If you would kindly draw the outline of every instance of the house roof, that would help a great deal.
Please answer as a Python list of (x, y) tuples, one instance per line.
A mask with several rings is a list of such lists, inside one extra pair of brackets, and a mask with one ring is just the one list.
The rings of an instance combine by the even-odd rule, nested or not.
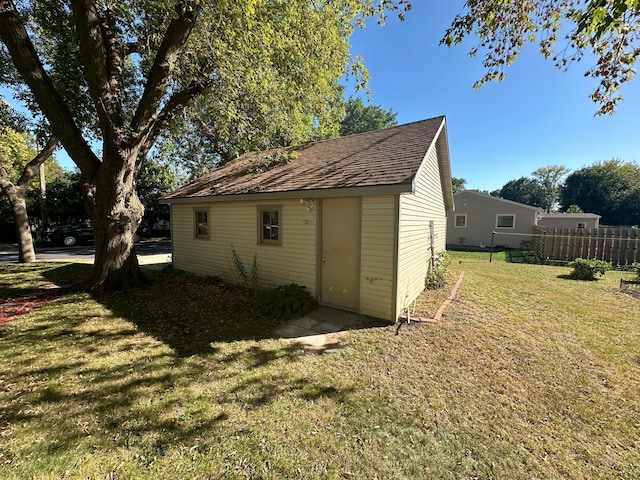
[(496, 201), (496, 203), (502, 203), (529, 209), (540, 212), (544, 211), (544, 208), (532, 206), (525, 204), (505, 199), (500, 197), (496, 197), (482, 193), (468, 190), (463, 190), (465, 191), (456, 192), (453, 197), (457, 198), (463, 195), (470, 195), (480, 196), (484, 198)]
[(289, 192), (320, 195), (336, 188), (342, 192), (346, 189), (369, 190), (381, 188), (389, 193), (413, 192), (413, 181), (430, 148), (438, 148), (441, 179), (446, 204), (449, 209), (453, 207), (453, 195), (451, 189), (449, 158), (444, 115), (395, 127), (311, 143), (296, 147), (288, 147), (265, 152), (244, 154), (233, 161), (164, 196), (163, 203), (171, 203), (175, 201), (214, 200), (223, 196), (278, 194)]

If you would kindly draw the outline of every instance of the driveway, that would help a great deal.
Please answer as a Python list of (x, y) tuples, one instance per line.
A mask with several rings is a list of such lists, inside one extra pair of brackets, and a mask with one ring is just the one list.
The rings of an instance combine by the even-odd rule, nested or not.
[[(91, 244), (87, 246), (61, 247), (57, 246), (53, 247), (48, 247), (36, 246), (36, 256), (38, 261), (62, 261), (66, 260), (89, 263), (93, 263), (95, 250)], [(144, 240), (137, 243), (135, 246), (139, 264), (149, 266), (154, 265), (163, 266), (171, 262), (171, 244), (170, 240)], [(17, 248), (0, 249), (0, 263), (17, 263), (18, 259)]]

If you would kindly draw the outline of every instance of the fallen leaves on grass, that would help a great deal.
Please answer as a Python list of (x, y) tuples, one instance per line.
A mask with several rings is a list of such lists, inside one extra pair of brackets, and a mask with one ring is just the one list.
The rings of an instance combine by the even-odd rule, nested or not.
[(0, 328), (4, 326), (11, 318), (25, 314), (50, 302), (60, 295), (60, 290), (43, 289), (28, 295), (19, 297), (0, 300)]

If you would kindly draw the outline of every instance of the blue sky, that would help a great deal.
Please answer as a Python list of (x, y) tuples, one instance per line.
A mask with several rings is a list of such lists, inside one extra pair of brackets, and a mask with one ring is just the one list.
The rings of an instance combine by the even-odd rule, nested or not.
[(528, 175), (539, 167), (560, 164), (573, 170), (604, 160), (615, 158), (640, 163), (640, 77), (636, 78), (622, 90), (624, 99), (614, 116), (595, 117), (596, 105), (587, 97), (596, 86), (595, 80), (583, 76), (590, 64), (584, 62), (573, 65), (567, 73), (557, 69), (550, 60), (545, 60), (533, 45), (526, 48), (513, 65), (507, 69), (507, 76), (504, 82), (487, 84), (477, 91), (472, 88), (474, 82), (483, 76), (482, 57), (468, 57), (468, 50), (477, 43), (474, 37), (462, 45), (451, 47), (439, 46), (438, 42), (457, 13), (462, 11), (463, 1), (434, 1), (415, 0), (404, 22), (389, 18), (384, 30), (373, 22), (363, 30), (357, 32), (351, 37), (352, 54), (363, 54), (365, 63), (371, 75), (369, 87), (372, 92), (372, 103), (398, 113), (398, 120), (400, 124), (446, 114), (453, 176), (467, 179), (467, 187), (490, 191), (499, 188), (509, 180)]

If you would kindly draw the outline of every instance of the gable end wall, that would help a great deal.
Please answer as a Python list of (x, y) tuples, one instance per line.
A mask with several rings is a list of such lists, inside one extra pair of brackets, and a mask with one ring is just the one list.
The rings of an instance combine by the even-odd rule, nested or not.
[(446, 245), (446, 212), (444, 204), (437, 149), (432, 148), (428, 153), (418, 176), (415, 180), (415, 193), (400, 195), (400, 203), (398, 245), (398, 271), (396, 309), (396, 314), (400, 315), (403, 308), (409, 307), (424, 289), (426, 275), (431, 255), (429, 222), (434, 221), (434, 249), (436, 253), (444, 250)]

